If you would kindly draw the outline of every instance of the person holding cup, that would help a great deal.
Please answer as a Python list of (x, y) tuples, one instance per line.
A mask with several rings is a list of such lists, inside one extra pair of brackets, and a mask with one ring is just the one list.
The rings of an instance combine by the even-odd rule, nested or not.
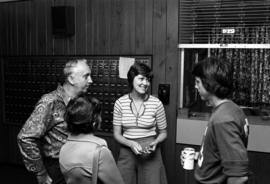
[[(202, 183), (207, 184), (244, 184), (248, 182), (249, 168), (249, 164), (247, 148), (249, 129), (248, 120), (241, 108), (231, 100), (229, 98), (232, 88), (232, 67), (230, 63), (224, 59), (212, 57), (210, 57), (196, 64), (192, 72), (195, 77), (195, 86), (202, 100), (207, 101), (213, 108), (210, 118), (203, 136), (203, 140), (198, 155), (197, 163), (194, 172), (196, 181), (200, 184)], [(186, 155), (182, 155), (181, 158), (184, 159)]]
[(193, 170), (194, 168), (194, 162), (196, 159), (196, 154), (195, 149), (190, 147), (186, 147), (186, 149), (185, 147), (183, 151), (182, 149), (181, 156), (181, 164), (185, 170)]
[(120, 151), (117, 164), (121, 174), (126, 184), (132, 184), (134, 183), (141, 184), (145, 183), (150, 184), (165, 184), (167, 183), (165, 171), (161, 155), (160, 147), (160, 143), (166, 139), (167, 135), (166, 129), (167, 125), (165, 111), (162, 102), (157, 98), (149, 94), (150, 81), (152, 77), (152, 73), (149, 67), (143, 63), (135, 63), (130, 68), (128, 72), (128, 81), (130, 89), (130, 92), (121, 97), (115, 102), (113, 118), (114, 134), (116, 141), (120, 143)]

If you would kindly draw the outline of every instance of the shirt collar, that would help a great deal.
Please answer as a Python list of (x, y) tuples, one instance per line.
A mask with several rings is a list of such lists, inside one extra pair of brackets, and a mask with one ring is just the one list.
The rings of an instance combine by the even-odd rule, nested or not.
[[(150, 95), (148, 93), (143, 100), (143, 102), (147, 101), (150, 97)], [(128, 93), (128, 96), (131, 101), (133, 101), (133, 98), (132, 98), (130, 93)]]
[(58, 85), (57, 90), (57, 92), (59, 95), (63, 100), (65, 104), (66, 105), (67, 105), (71, 98), (67, 95), (63, 87), (64, 86)]
[(79, 134), (77, 135), (69, 134), (68, 139), (69, 141), (84, 142), (90, 142), (95, 143), (99, 145), (103, 145), (103, 143), (101, 143), (100, 138), (97, 137), (93, 134)]

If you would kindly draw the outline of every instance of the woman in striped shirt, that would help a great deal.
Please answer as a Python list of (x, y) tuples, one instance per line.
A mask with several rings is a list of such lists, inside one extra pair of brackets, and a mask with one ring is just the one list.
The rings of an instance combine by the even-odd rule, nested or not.
[(136, 63), (128, 70), (128, 81), (131, 92), (121, 97), (115, 102), (114, 109), (113, 123), (114, 127), (114, 136), (117, 142), (119, 142), (121, 146), (117, 164), (119, 169), (126, 184), (132, 184), (134, 183), (141, 184), (145, 183), (150, 184), (167, 184), (166, 176), (160, 150), (159, 143), (163, 142), (167, 137), (167, 133), (166, 129), (167, 125), (165, 111), (162, 102), (157, 98), (149, 94), (148, 90), (150, 86), (150, 81), (152, 77), (151, 69), (145, 64), (141, 63)]

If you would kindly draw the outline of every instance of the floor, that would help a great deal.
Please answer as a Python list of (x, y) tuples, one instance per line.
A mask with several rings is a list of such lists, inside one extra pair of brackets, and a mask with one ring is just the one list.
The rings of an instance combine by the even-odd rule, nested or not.
[(35, 177), (31, 174), (21, 165), (6, 164), (2, 164), (0, 165), (1, 177), (1, 183), (4, 184), (17, 184), (21, 183), (30, 184), (37, 184)]

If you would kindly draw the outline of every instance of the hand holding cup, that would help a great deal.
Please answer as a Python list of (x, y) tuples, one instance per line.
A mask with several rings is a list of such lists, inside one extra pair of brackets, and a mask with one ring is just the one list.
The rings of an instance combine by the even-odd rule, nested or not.
[(194, 168), (194, 163), (196, 152), (195, 154), (195, 149), (193, 148), (184, 148), (186, 149), (182, 150), (180, 158), (181, 160), (181, 165), (182, 165), (184, 169), (189, 170), (193, 170)]

